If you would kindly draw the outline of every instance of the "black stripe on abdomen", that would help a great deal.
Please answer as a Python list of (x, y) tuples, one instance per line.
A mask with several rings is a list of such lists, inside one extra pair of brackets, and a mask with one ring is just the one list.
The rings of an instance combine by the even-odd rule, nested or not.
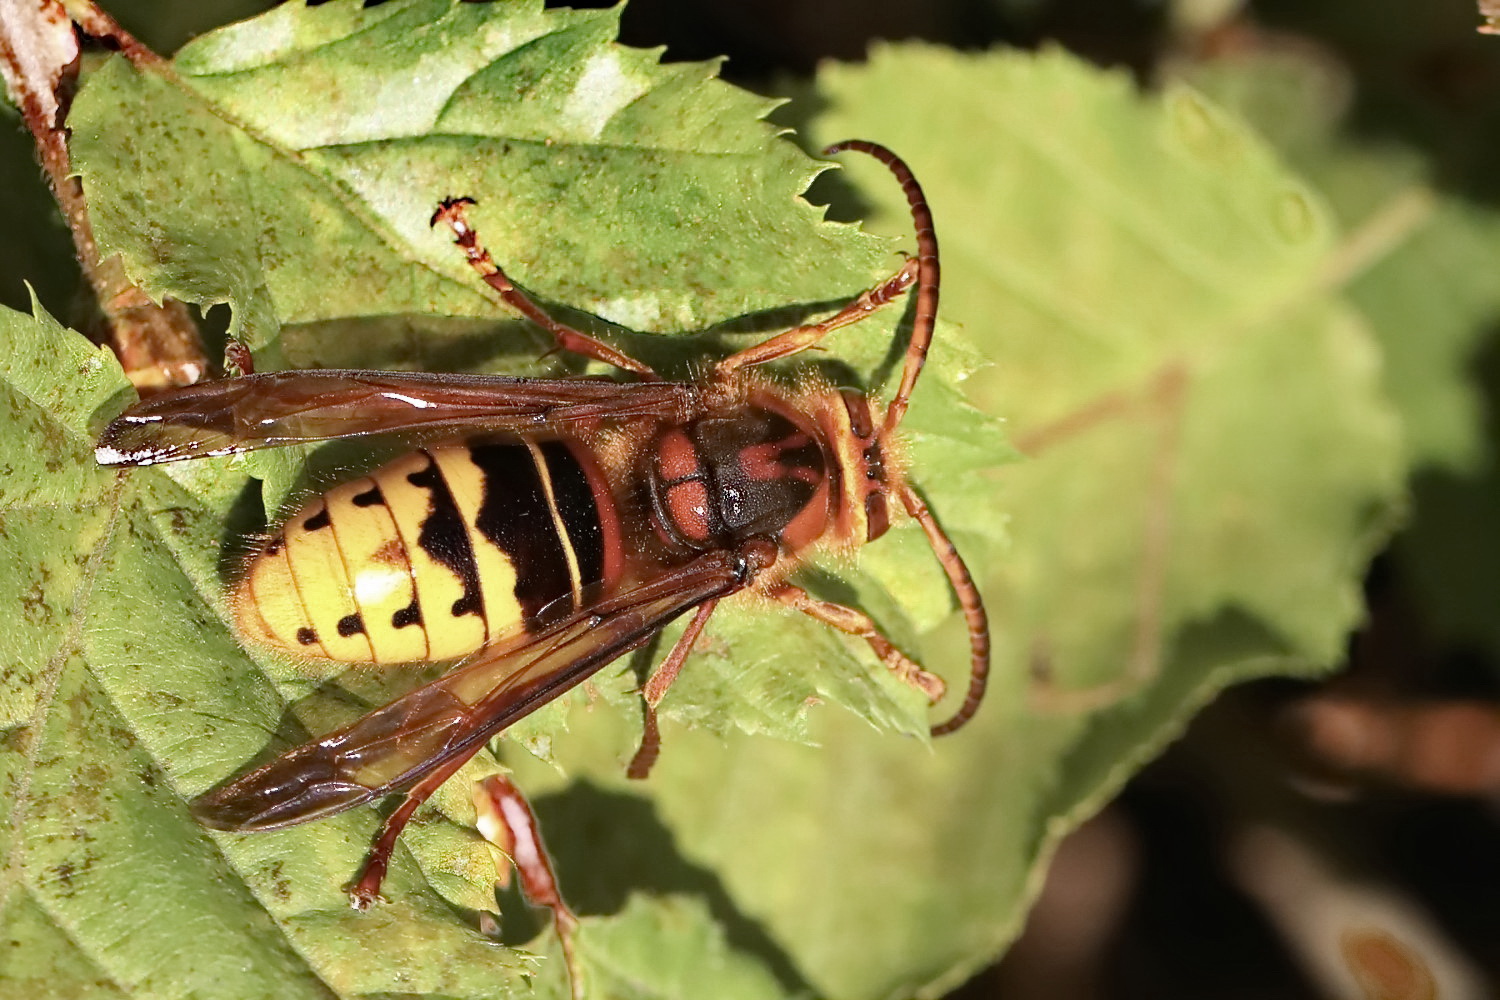
[(484, 474), (483, 499), (475, 526), (482, 536), (510, 559), (516, 573), (515, 596), (527, 620), (548, 620), (571, 611), (572, 584), (567, 560), (536, 464), (525, 445), (470, 443), (471, 460)]
[(540, 445), (551, 480), (555, 500), (578, 564), (581, 588), (596, 583), (603, 579), (605, 562), (605, 540), (596, 498), (583, 468), (569, 446), (560, 441), (550, 441)]
[(422, 521), (417, 543), (432, 559), (446, 567), (460, 580), (463, 590), (462, 596), (452, 605), (451, 614), (456, 617), (467, 614), (483, 615), (483, 603), (480, 590), (477, 564), (464, 522), (445, 479), (430, 454), (424, 453), (428, 462), (427, 467), (406, 477), (412, 485), (429, 492), (429, 507), (427, 515)]

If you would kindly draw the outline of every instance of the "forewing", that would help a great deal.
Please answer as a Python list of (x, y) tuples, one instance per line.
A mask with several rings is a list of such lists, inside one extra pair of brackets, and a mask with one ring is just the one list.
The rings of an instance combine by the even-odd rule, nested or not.
[(303, 745), (196, 800), (194, 811), (207, 826), (246, 832), (275, 829), (316, 819), (409, 788), (441, 765), (467, 758), (503, 729), (563, 693), (621, 655), (641, 645), (668, 622), (705, 601), (743, 589), (750, 572), (744, 559), (732, 552), (713, 552), (532, 636), (492, 646), (449, 673), (372, 712), (341, 731)]
[(157, 394), (137, 403), (106, 426), (95, 452), (101, 465), (147, 465), (291, 444), (405, 431), (420, 433), (575, 429), (634, 418), (686, 419), (695, 405), (696, 391), (691, 384), (672, 382), (618, 383), (598, 378), (532, 379), (507, 376), (337, 370), (306, 370), (264, 373), (205, 382)]

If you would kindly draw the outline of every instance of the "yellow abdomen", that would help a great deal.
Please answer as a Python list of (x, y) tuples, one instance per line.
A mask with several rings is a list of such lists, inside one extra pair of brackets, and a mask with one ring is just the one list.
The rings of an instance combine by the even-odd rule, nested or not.
[(620, 530), (611, 491), (585, 446), (573, 441), (524, 439), (500, 442), (478, 440), (412, 451), (365, 477), (329, 490), (299, 511), (252, 556), (232, 598), (240, 631), (248, 640), (305, 656), (343, 661), (384, 663), (455, 658), (473, 652), (503, 634), (556, 619), (575, 610), (618, 580), (621, 563)]

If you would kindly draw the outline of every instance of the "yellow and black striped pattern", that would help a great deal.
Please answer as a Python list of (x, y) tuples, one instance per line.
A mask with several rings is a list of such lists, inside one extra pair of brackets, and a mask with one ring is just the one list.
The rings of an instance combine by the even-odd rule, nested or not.
[(387, 663), (456, 658), (475, 651), (501, 635), (551, 621), (578, 609), (607, 583), (607, 551), (619, 548), (613, 499), (583, 445), (569, 441), (523, 439), (502, 441), (478, 440), (410, 452), (364, 478), (337, 487), (310, 502), (252, 556), (234, 599), (240, 630), (253, 641), (306, 656), (342, 661)]

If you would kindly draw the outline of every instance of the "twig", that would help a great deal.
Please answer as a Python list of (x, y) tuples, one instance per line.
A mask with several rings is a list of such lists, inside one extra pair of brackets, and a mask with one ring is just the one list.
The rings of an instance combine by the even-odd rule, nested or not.
[(163, 60), (90, 2), (70, 2), (66, 9), (61, 0), (0, 0), (0, 67), (10, 100), (19, 108), (36, 145), (39, 160), (72, 235), (81, 269), (95, 294), (106, 323), (106, 335), (132, 382), (142, 391), (194, 383), (208, 371), (196, 323), (185, 305), (169, 299), (158, 305), (130, 281), (118, 256), (100, 261), (81, 180), (72, 171), (65, 121), (77, 82), (80, 45), (74, 25), (117, 50), (138, 67), (150, 71), (163, 66)]

